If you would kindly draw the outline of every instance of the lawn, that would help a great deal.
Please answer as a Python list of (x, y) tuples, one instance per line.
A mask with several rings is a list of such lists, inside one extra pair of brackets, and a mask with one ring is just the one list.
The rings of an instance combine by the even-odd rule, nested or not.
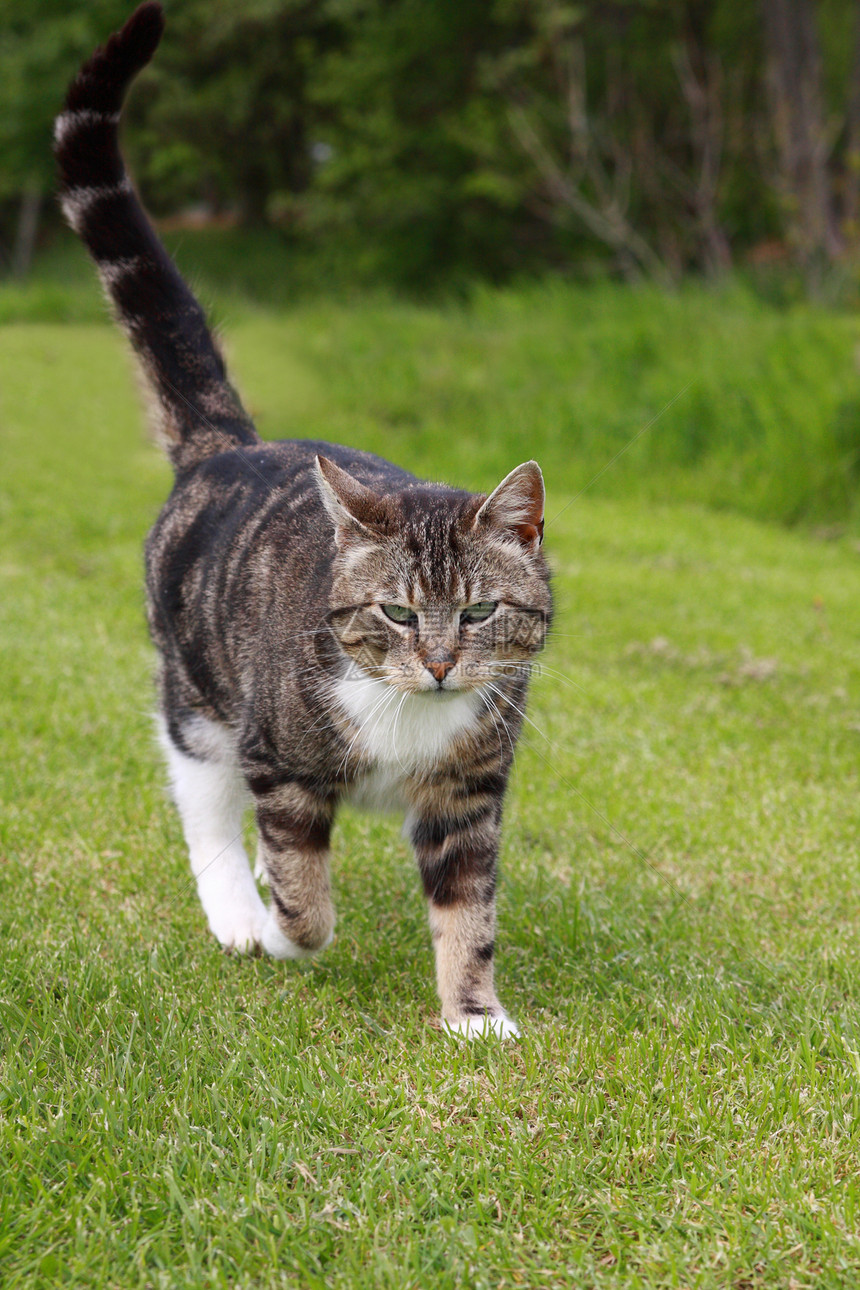
[[(482, 294), (469, 305), (310, 301), (280, 312), (225, 297), (219, 304), (232, 361), (264, 434), (321, 434), (384, 452), (416, 470), (483, 488), (532, 452), (546, 463), (551, 495), (546, 536), (559, 610), (517, 761), (506, 817), (498, 958), (499, 996), (524, 1029), (519, 1044), (462, 1046), (440, 1033), (420, 885), (396, 820), (343, 811), (336, 833), (337, 941), (315, 962), (298, 965), (224, 956), (206, 931), (153, 741), (150, 649), (143, 626), (140, 543), (169, 486), (169, 471), (145, 437), (124, 344), (105, 323), (21, 322), (0, 327), (0, 628), (3, 652), (0, 1020), (5, 1050), (0, 1067), (0, 1282), (5, 1287), (511, 1287), (851, 1287), (860, 1281), (860, 1027), (858, 1020), (860, 681), (860, 561), (852, 491), (855, 320), (813, 311), (776, 312), (741, 295), (632, 296), (616, 288), (549, 288)], [(656, 416), (656, 421), (590, 488), (585, 485)], [(809, 521), (791, 531), (755, 516)]]

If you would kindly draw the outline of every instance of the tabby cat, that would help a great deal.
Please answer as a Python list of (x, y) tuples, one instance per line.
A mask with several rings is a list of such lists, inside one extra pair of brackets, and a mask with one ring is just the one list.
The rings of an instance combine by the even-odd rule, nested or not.
[[(519, 465), (487, 497), (424, 481), (385, 460), (347, 447), (309, 440), (261, 441), (230, 382), (202, 311), (157, 238), (128, 179), (118, 146), (119, 111), (129, 82), (151, 60), (164, 28), (162, 8), (149, 0), (84, 64), (69, 90), (55, 133), (63, 211), (94, 259), (104, 287), (153, 387), (161, 436), (175, 471), (174, 488), (146, 543), (147, 620), (159, 657), (160, 734), (200, 896), (210, 928), (224, 948), (301, 959), (331, 942), (334, 924), (329, 875), (329, 838), (338, 802), (349, 798), (404, 811), (429, 906), (444, 1026), (462, 1034), (518, 1034), (495, 994), (493, 965), (497, 858), (502, 805), (527, 692), (529, 661), (543, 644), (551, 607), (547, 567), (541, 549), (545, 487), (536, 462)], [(264, 906), (243, 847), (241, 820), (250, 796), (259, 840), (256, 876), (269, 885), (271, 905)]]

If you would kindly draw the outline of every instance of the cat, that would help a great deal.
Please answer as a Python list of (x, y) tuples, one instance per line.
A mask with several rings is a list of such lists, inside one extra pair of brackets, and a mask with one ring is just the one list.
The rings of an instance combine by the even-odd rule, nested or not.
[[(161, 4), (148, 0), (78, 71), (54, 130), (62, 209), (92, 256), (118, 321), (130, 338), (154, 394), (160, 435), (175, 471), (175, 484), (145, 546), (148, 625), (157, 651), (160, 737), (208, 927), (225, 949), (297, 960), (329, 945), (335, 928), (329, 877), (329, 839), (337, 804), (346, 798), (404, 811), (429, 908), (443, 1027), (455, 1034), (515, 1036), (519, 1030), (498, 1001), (494, 986), (495, 890), (503, 798), (523, 717), (531, 661), (543, 645), (551, 614), (549, 571), (542, 551), (544, 484), (537, 462), (518, 465), (487, 497), (426, 481), (367, 452), (312, 440), (261, 441), (243, 408), (200, 307), (160, 243), (132, 187), (117, 144), (120, 110), (129, 83), (152, 58), (165, 26)], [(256, 874), (269, 886), (270, 908), (263, 904), (242, 843), (242, 815), (252, 801), (259, 842)]]

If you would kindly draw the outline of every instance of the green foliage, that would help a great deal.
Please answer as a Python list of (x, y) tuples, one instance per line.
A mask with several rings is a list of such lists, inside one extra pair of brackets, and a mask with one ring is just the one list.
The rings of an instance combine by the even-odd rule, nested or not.
[[(0, 1281), (11, 1290), (75, 1287), (310, 1287), (438, 1290), (642, 1286), (853, 1288), (860, 1277), (857, 886), (860, 566), (851, 541), (826, 542), (689, 505), (642, 504), (622, 458), (574, 504), (579, 452), (604, 466), (694, 365), (735, 392), (721, 407), (723, 432), (746, 444), (749, 406), (774, 430), (800, 397), (792, 434), (815, 409), (808, 381), (831, 409), (845, 384), (854, 324), (804, 308), (782, 316), (741, 296), (694, 291), (671, 298), (606, 289), (481, 293), (472, 307), (422, 308), (379, 300), (270, 313), (222, 298), (233, 365), (265, 430), (343, 437), (454, 481), (484, 487), (521, 456), (550, 454), (547, 541), (559, 605), (554, 637), (535, 687), (506, 817), (499, 941), (500, 993), (525, 1030), (519, 1045), (456, 1047), (435, 1030), (431, 949), (417, 877), (395, 821), (344, 811), (336, 834), (337, 941), (317, 962), (299, 965), (224, 957), (205, 930), (151, 734), (151, 657), (142, 617), (140, 541), (170, 485), (167, 467), (145, 438), (122, 340), (106, 325), (6, 325), (0, 333), (2, 758), (0, 769), (0, 1154)], [(676, 422), (664, 452), (708, 411), (700, 400)]]
[[(133, 170), (149, 205), (159, 215), (200, 204), (215, 214), (279, 228), (289, 238), (348, 247), (360, 270), (410, 288), (462, 283), (476, 276), (498, 281), (535, 268), (620, 269), (629, 276), (681, 277), (687, 269), (720, 269), (728, 255), (783, 236), (792, 211), (776, 190), (772, 123), (767, 112), (759, 9), (742, 0), (605, 3), (595, 0), (277, 0), (169, 0), (167, 35), (154, 66), (143, 75), (128, 104), (126, 142)], [(70, 10), (53, 0), (1, 1), (4, 40), (0, 49), (0, 234), (11, 240), (16, 198), (27, 186), (51, 186), (50, 124), (78, 62), (128, 15), (127, 0), (99, 0)], [(840, 193), (851, 165), (846, 111), (852, 74), (853, 9), (832, 0), (819, 13), (831, 165)]]
[(502, 101), (485, 86), (484, 65), (507, 43), (508, 26), (484, 0), (406, 0), (393, 6), (383, 0), (342, 0), (338, 9), (350, 37), (327, 58), (316, 81), (316, 100), (330, 117), (331, 160), (320, 170), (310, 214), (341, 228), (357, 221), (364, 242), (380, 259), (385, 275), (400, 283), (432, 282), (438, 273), (499, 275), (529, 261), (528, 242), (537, 232), (524, 204), (529, 184), (524, 163), (511, 155)]
[(261, 223), (279, 194), (300, 194), (308, 185), (311, 169), (308, 133), (307, 82), (335, 31), (324, 6), (303, 0), (253, 0), (238, 6), (230, 0), (185, 0), (170, 9), (170, 32), (150, 73), (150, 99), (137, 105), (137, 119), (141, 124), (136, 157), (148, 200), (155, 210), (173, 210), (179, 203), (203, 199), (215, 205), (238, 204), (245, 219)]
[(0, 27), (4, 33), (0, 48), (0, 199), (19, 193), (28, 182), (36, 181), (46, 188), (52, 184), (54, 169), (51, 147), (51, 123), (60, 107), (65, 86), (81, 62), (128, 13), (128, 5), (121, 0), (90, 0), (86, 7), (66, 5), (58, 0), (35, 0), (23, 6), (14, 0), (0, 0)]

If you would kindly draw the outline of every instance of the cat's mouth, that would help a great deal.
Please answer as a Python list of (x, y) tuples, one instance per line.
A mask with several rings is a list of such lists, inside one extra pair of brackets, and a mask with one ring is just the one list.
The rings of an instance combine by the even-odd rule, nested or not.
[(441, 682), (435, 681), (431, 684), (425, 684), (420, 680), (410, 677), (405, 678), (380, 671), (376, 673), (377, 679), (382, 680), (393, 689), (402, 693), (423, 698), (430, 702), (445, 702), (470, 693), (482, 687), (459, 679), (446, 678)]

